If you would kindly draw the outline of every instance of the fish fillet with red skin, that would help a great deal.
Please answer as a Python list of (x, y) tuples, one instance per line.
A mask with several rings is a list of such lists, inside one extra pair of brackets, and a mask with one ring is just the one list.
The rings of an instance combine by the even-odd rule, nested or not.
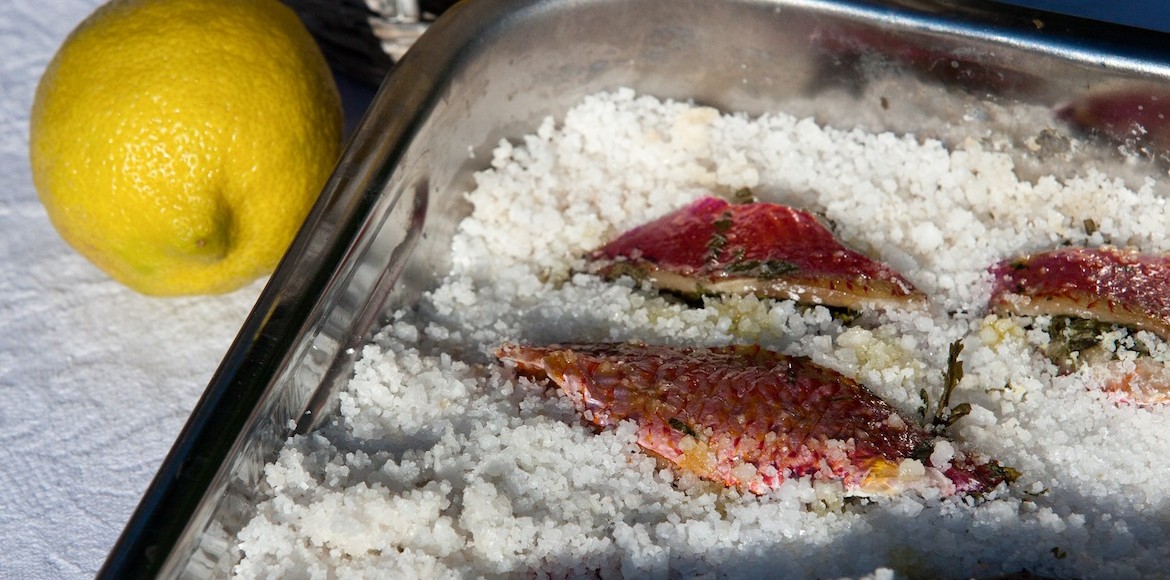
[(1086, 132), (1099, 134), (1117, 143), (1132, 143), (1139, 146), (1150, 146), (1155, 154), (1161, 155), (1170, 149), (1170, 93), (1160, 87), (1149, 86), (1117, 89), (1096, 93), (1088, 93), (1076, 96), (1073, 101), (1057, 109), (1055, 116)]
[[(638, 444), (649, 452), (701, 477), (761, 494), (777, 487), (786, 479), (810, 476), (820, 480), (838, 480), (854, 495), (886, 494), (905, 486), (898, 475), (902, 460), (930, 453), (935, 438), (917, 424), (906, 419), (857, 382), (801, 357), (787, 356), (755, 346), (696, 348), (642, 345), (636, 342), (542, 346), (503, 345), (496, 353), (501, 359), (514, 362), (519, 373), (538, 379), (551, 378), (573, 401), (579, 411), (602, 429), (631, 418), (638, 426)], [(994, 463), (956, 462), (927, 483), (948, 493), (983, 493), (1005, 480), (1007, 472)]]
[[(1114, 248), (1091, 248), (1070, 247), (1004, 260), (990, 269), (995, 281), (989, 307), (999, 314), (1074, 316), (1151, 332), (1164, 340), (1170, 340), (1170, 257)], [(1113, 361), (1102, 364), (1105, 375), (1101, 388), (1114, 395), (1118, 402), (1145, 405), (1170, 403), (1170, 370), (1160, 363), (1143, 357), (1131, 362)]]
[(657, 287), (690, 295), (717, 294), (747, 294), (855, 309), (867, 306), (905, 306), (925, 301), (925, 296), (893, 269), (842, 245), (811, 213), (782, 205), (763, 202), (732, 204), (723, 199), (707, 197), (658, 219), (628, 231), (591, 254), (592, 271), (610, 279), (625, 275), (650, 281)]
[(1112, 323), (1150, 332), (1170, 341), (1170, 257), (1114, 248), (1092, 248), (1070, 247), (1015, 258), (1001, 262), (990, 269), (995, 282), (989, 304), (994, 312), (1029, 316), (1046, 315), (1066, 315)]

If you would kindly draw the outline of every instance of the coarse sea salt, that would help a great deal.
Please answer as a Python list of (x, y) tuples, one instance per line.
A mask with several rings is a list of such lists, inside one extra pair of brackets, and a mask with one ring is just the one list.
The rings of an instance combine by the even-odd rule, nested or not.
[[(863, 578), (992, 576), (1024, 571), (1043, 576), (1133, 578), (1163, 575), (1170, 555), (1169, 409), (1116, 405), (1099, 391), (1090, 372), (1063, 375), (1038, 352), (1048, 334), (1019, 320), (986, 315), (987, 266), (1008, 256), (1065, 243), (1123, 242), (1149, 252), (1169, 251), (1170, 214), (1150, 182), (1133, 189), (1093, 166), (1072, 177), (1017, 178), (1011, 155), (972, 139), (953, 146), (911, 136), (838, 130), (777, 113), (754, 118), (620, 91), (588, 97), (557, 123), (550, 119), (520, 141), (501, 143), (467, 197), (473, 208), (453, 243), (454, 268), (445, 281), (395, 318), (364, 350), (332, 424), (314, 434), (293, 437), (265, 472), (267, 498), (239, 535), (240, 577), (690, 576)], [(950, 429), (956, 443), (936, 445), (929, 461), (940, 465), (969, 449), (1020, 470), (1020, 479), (1007, 489), (982, 498), (908, 494), (859, 502), (845, 499), (839, 485), (791, 479), (764, 497), (740, 493), (661, 466), (637, 447), (632, 423), (597, 434), (579, 419), (568, 400), (505, 369), (489, 355), (502, 342), (633, 340), (684, 345), (718, 345), (745, 341), (811, 359), (856, 378), (909, 417), (918, 417), (922, 391), (937, 402), (950, 343), (962, 340), (965, 373), (951, 401), (971, 404), (971, 411)], [(823, 308), (751, 297), (706, 299), (698, 306), (680, 304), (626, 281), (613, 283), (575, 272), (583, 256), (616, 234), (711, 193), (728, 194), (746, 186), (762, 199), (806, 207), (824, 214), (842, 240), (898, 268), (933, 300), (930, 311), (867, 314), (857, 326), (844, 325)], [(1149, 352), (1164, 360), (1168, 349), (1154, 338)], [(1091, 216), (1097, 227), (1088, 233), (1082, 222)]]

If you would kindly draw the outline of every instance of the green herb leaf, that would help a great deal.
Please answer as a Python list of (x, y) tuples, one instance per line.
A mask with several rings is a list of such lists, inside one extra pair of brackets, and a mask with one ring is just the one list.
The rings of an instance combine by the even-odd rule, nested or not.
[(743, 187), (737, 190), (733, 194), (730, 203), (737, 204), (743, 204), (754, 203), (756, 200), (754, 195), (750, 188)]
[[(944, 382), (941, 397), (935, 411), (932, 423), (936, 430), (944, 429), (958, 420), (961, 416), (950, 419), (955, 414), (954, 410), (950, 409), (950, 400), (954, 390), (963, 377), (963, 367), (959, 357), (963, 348), (962, 341), (954, 341), (949, 348), (947, 366), (943, 378)], [(970, 412), (970, 405), (966, 405), (964, 415)]]
[(691, 427), (679, 419), (673, 417), (669, 419), (669, 423), (672, 428), (687, 435), (694, 437), (697, 435)]
[(742, 260), (742, 250), (734, 260), (724, 267), (724, 272), (728, 274), (741, 275), (749, 275), (763, 279), (774, 279), (797, 272), (799, 267), (789, 262), (773, 259), (763, 261), (757, 260)]
[(731, 229), (733, 225), (732, 214), (730, 211), (725, 211), (720, 217), (720, 218), (711, 223), (717, 233), (725, 233)]
[(1083, 220), (1083, 227), (1087, 235), (1092, 235), (1098, 231), (1098, 226), (1095, 221), (1091, 218), (1087, 218)]

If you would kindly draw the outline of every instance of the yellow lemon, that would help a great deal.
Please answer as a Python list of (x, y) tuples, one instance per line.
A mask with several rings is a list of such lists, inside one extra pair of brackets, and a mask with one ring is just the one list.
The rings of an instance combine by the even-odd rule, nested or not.
[(38, 86), (30, 121), (30, 156), (34, 184), (54, 226), (68, 243), (115, 279), (145, 294), (164, 295), (228, 292), (271, 272), (289, 245), (337, 160), (343, 117), (337, 88), (320, 50), (295, 14), (276, 0), (114, 0), (97, 9), (71, 33), (48, 66)]

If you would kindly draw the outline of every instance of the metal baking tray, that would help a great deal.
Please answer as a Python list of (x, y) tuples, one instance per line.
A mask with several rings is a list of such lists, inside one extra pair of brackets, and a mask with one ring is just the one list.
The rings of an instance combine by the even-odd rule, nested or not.
[[(462, 196), (498, 141), (528, 133), (547, 115), (559, 116), (587, 94), (623, 86), (664, 98), (689, 99), (730, 112), (786, 111), (836, 126), (914, 133), (949, 141), (980, 127), (1021, 140), (1041, 129), (1059, 135), (1078, 130), (1053, 116), (1050, 128), (1014, 127), (1009, 111), (1016, 105), (1057, 109), (1071, 98), (1101, 90), (1170, 91), (1170, 38), (1164, 35), (994, 4), (935, 0), (466, 0), (442, 16), (391, 71), (348, 145), (309, 218), (264, 291), (101, 570), (100, 577), (218, 577), (227, 575), (238, 557), (234, 535), (253, 514), (261, 471), (291, 433), (313, 430), (331, 411), (337, 390), (347, 382), (357, 353), (390, 308), (411, 303), (447, 271), (453, 228), (468, 211)], [(1123, 165), (1140, 174), (1166, 173), (1155, 140), (1136, 134), (1125, 146), (1149, 152), (1148, 161)], [(1109, 128), (1099, 128), (1102, 156), (1116, 150)], [(1018, 163), (1057, 173), (1040, 155), (1025, 156)], [(888, 88), (878, 100), (871, 89), (879, 84)]]

